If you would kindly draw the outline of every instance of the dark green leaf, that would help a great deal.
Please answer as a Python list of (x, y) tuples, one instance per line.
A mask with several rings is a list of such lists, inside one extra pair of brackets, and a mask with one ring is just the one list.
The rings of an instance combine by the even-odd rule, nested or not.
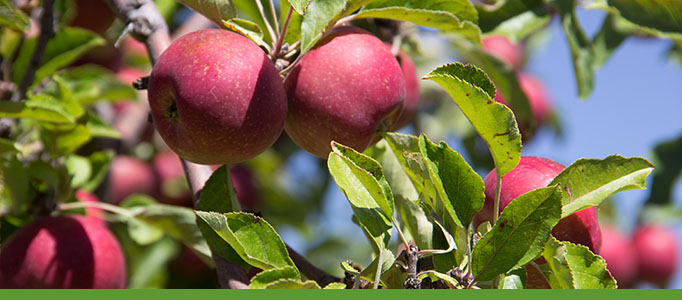
[(479, 26), (483, 32), (490, 32), (503, 22), (530, 10), (534, 9), (543, 5), (543, 0), (509, 0), (503, 2), (503, 5), (494, 7), (481, 4), (476, 5), (476, 9), (478, 10), (479, 20)]
[(300, 275), (295, 267), (287, 266), (286, 267), (267, 270), (265, 270), (255, 275), (251, 280), (249, 287), (251, 289), (262, 289), (266, 288), (268, 284), (284, 279), (300, 280)]
[(394, 208), (393, 197), (380, 165), (370, 157), (359, 153), (354, 150), (333, 142), (332, 147), (333, 151), (329, 154), (328, 165), (329, 170), (340, 189), (346, 196), (360, 224), (372, 238), (377, 251), (385, 248), (390, 238)]
[(205, 222), (226, 242), (237, 252), (242, 259), (251, 265), (266, 270), (290, 266), (296, 268), (289, 255), (285, 245), (279, 236), (269, 223), (260, 217), (248, 213), (236, 212), (221, 214), (212, 212), (196, 211), (197, 216)]
[(80, 124), (69, 129), (61, 130), (62, 129), (54, 130), (47, 130), (43, 132), (42, 137), (47, 149), (48, 149), (53, 156), (63, 156), (74, 152), (86, 143), (91, 139), (90, 130), (86, 125), (81, 125)]
[(466, 66), (460, 63), (455, 63), (439, 67), (424, 77), (441, 85), (450, 95), (464, 113), (478, 133), (487, 143), (493, 157), (498, 174), (502, 176), (512, 170), (520, 162), (521, 147), (521, 137), (513, 114), (509, 108), (493, 100), (495, 93), (495, 88), (485, 73), (476, 67), (471, 65)]
[(207, 181), (202, 190), (197, 210), (211, 211), (223, 213), (237, 211), (241, 210), (235, 194), (230, 175), (225, 164), (213, 172), (211, 176)]
[(0, 156), (1, 169), (2, 173), (2, 182), (3, 188), (8, 190), (12, 200), (11, 203), (11, 211), (17, 213), (24, 211), (29, 205), (31, 200), (30, 191), (30, 183), (28, 173), (26, 168), (14, 155), (6, 159)]
[(678, 1), (664, 0), (608, 0), (609, 5), (617, 8), (623, 17), (636, 24), (647, 27), (666, 32), (673, 32), (682, 33), (682, 2)]
[(682, 153), (682, 137), (661, 143), (654, 147), (652, 160), (656, 168), (653, 173), (653, 182), (650, 189), (650, 194), (647, 203), (658, 204), (669, 204), (673, 202), (671, 197), (673, 186), (682, 173), (682, 156), (679, 154)]
[(569, 216), (575, 212), (591, 206), (596, 206), (611, 195), (621, 191), (646, 188), (646, 178), (653, 170), (653, 165), (644, 158), (626, 158), (619, 155), (612, 155), (604, 159), (581, 159), (573, 163), (553, 179), (550, 185), (558, 184), (562, 186), (564, 191), (563, 210), (562, 217)]
[(14, 141), (8, 139), (2, 138), (0, 138), (0, 154), (12, 153), (16, 153), (20, 151), (17, 145)]
[(483, 206), (485, 200), (484, 189), (484, 183), (480, 176), (469, 166), (461, 155), (453, 150), (444, 141), (437, 145), (427, 139), (425, 135), (420, 136), (419, 146), (426, 162), (432, 180), (446, 209), (456, 214), (452, 220), (467, 228), (471, 222), (473, 217)]
[[(34, 83), (40, 82), (45, 78), (53, 74), (59, 69), (68, 65), (74, 61), (81, 55), (93, 47), (102, 45), (106, 42), (94, 33), (85, 29), (65, 27), (61, 29), (48, 43), (40, 66), (36, 72)], [(26, 41), (20, 49), (20, 53), (14, 66), (14, 71), (13, 78), (15, 83), (20, 82), (28, 66), (38, 38), (33, 38)]]
[(304, 15), (309, 4), (315, 0), (287, 0), (287, 1), (294, 9), (298, 14), (303, 15)]
[(302, 21), (301, 28), (301, 54), (304, 54), (314, 47), (317, 42), (329, 29), (333, 27), (338, 20), (352, 13), (373, 0), (315, 0), (310, 3)]
[(30, 24), (29, 19), (22, 11), (18, 9), (8, 0), (0, 0), (0, 27), (7, 27), (12, 29), (18, 31), (22, 32), (28, 29)]
[(578, 90), (578, 96), (583, 99), (588, 97), (592, 92), (594, 84), (594, 51), (591, 42), (586, 36), (578, 21), (574, 11), (575, 7), (575, 0), (556, 0), (555, 4), (558, 9), (560, 15), (562, 27), (568, 42), (571, 52)]
[(561, 191), (558, 186), (534, 190), (525, 194), (514, 200), (505, 208), (496, 224), (475, 246), (473, 250), (471, 266), (476, 280), (481, 281), (491, 280), (500, 274), (504, 274), (510, 270), (518, 268), (532, 261), (540, 255), (553, 227), (558, 223), (561, 215)]
[(222, 25), (222, 20), (228, 20), (236, 16), (236, 10), (234, 4), (232, 0), (178, 0), (179, 2), (196, 11), (203, 15), (218, 25)]
[(160, 276), (166, 276), (166, 266), (172, 259), (176, 257), (180, 250), (179, 245), (170, 238), (166, 238), (144, 249), (129, 272), (130, 273), (127, 288), (133, 289), (150, 288), (163, 288), (164, 286), (155, 284), (157, 280)]

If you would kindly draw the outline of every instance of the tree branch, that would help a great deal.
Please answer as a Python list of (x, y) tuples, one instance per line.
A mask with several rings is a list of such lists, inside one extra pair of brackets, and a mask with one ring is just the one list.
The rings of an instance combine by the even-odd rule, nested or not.
[[(109, 4), (116, 11), (118, 16), (123, 22), (127, 24), (124, 34), (129, 34), (146, 45), (151, 62), (155, 63), (161, 54), (170, 44), (170, 38), (168, 28), (163, 18), (152, 0), (108, 0)], [(213, 253), (213, 258), (216, 266), (218, 277), (221, 287), (239, 289), (248, 288), (248, 278), (243, 269), (237, 265), (231, 263), (225, 260), (221, 257)], [(211, 172), (208, 166), (194, 164), (185, 160), (181, 160), (188, 181), (193, 195), (195, 207), (198, 203), (201, 190), (210, 176)]]
[(32, 54), (31, 59), (18, 88), (12, 96), (11, 101), (17, 101), (23, 99), (31, 85), (35, 79), (35, 75), (42, 61), (48, 43), (56, 34), (54, 11), (54, 0), (43, 0), (42, 13), (40, 23), (40, 33), (34, 50)]
[(316, 282), (322, 287), (324, 287), (329, 284), (333, 282), (341, 282), (341, 279), (329, 274), (315, 266), (311, 263), (304, 257), (291, 248), (290, 246), (286, 245), (288, 252), (294, 263), (304, 276)]

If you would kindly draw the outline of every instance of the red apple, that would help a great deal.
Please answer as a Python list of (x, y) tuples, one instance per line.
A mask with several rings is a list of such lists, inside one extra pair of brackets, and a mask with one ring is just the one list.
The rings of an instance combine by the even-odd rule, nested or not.
[(418, 108), (420, 92), (419, 87), (419, 80), (416, 68), (410, 57), (404, 52), (400, 51), (398, 54), (399, 61), (405, 78), (406, 94), (402, 110), (398, 119), (391, 127), (391, 130), (398, 130), (410, 123), (414, 117)]
[[(526, 95), (534, 118), (538, 127), (545, 124), (552, 111), (552, 107), (550, 97), (541, 80), (527, 73), (519, 72), (517, 74), (519, 79), (519, 83), (522, 90)], [(519, 127), (524, 141), (528, 140), (533, 136), (535, 132), (531, 131), (527, 128)], [(501, 93), (497, 93), (495, 97), (496, 101), (506, 105), (508, 105), (506, 101)]]
[(187, 34), (172, 43), (160, 56), (152, 71), (148, 89), (148, 98), (155, 127), (168, 146), (181, 157), (189, 161), (201, 164), (232, 164), (242, 162), (259, 154), (271, 146), (282, 132), (287, 112), (287, 98), (279, 73), (263, 51), (255, 43), (240, 35), (226, 30), (206, 29)]
[(230, 174), (235, 190), (237, 198), (241, 205), (253, 211), (259, 211), (261, 202), (260, 195), (254, 181), (251, 171), (246, 167), (242, 165), (235, 165), (230, 168)]
[(286, 121), (285, 129), (290, 138), (303, 149), (321, 158), (326, 158), (331, 150), (330, 144), (332, 140), (353, 148), (358, 151), (362, 151), (380, 139), (378, 132), (383, 123), (387, 129), (397, 120), (406, 94), (405, 79), (399, 63), (382, 41), (361, 29), (349, 26), (341, 26), (333, 29), (310, 51), (304, 55), (285, 80), (285, 84), (289, 100), (289, 114)]
[(633, 239), (637, 255), (639, 279), (665, 287), (674, 274), (678, 265), (679, 257), (678, 239), (674, 232), (667, 228), (654, 225), (645, 225), (637, 228), (634, 234)]
[(107, 228), (98, 222), (82, 216), (61, 216), (59, 217), (46, 217), (39, 219), (15, 232), (5, 243), (0, 254), (0, 288), (124, 288), (126, 284), (126, 263), (122, 252), (117, 240)]
[(602, 238), (602, 244), (600, 254), (605, 260), (607, 264), (607, 268), (617, 281), (619, 287), (624, 288), (631, 287), (637, 277), (637, 253), (634, 245), (628, 237), (618, 230), (609, 226), (601, 226)]
[[(107, 225), (105, 220), (104, 213), (100, 208), (94, 207), (89, 207), (85, 209), (86, 217), (90, 219), (98, 222), (105, 226)], [(83, 202), (95, 203), (99, 203), (100, 201), (97, 196), (89, 192), (79, 188), (75, 195), (76, 199)]]
[(137, 193), (151, 195), (155, 194), (157, 181), (151, 167), (144, 162), (129, 156), (119, 156), (114, 159), (111, 165), (108, 183), (108, 201), (115, 204), (120, 204), (126, 197)]
[(153, 167), (155, 172), (159, 179), (161, 186), (161, 194), (160, 201), (168, 204), (188, 206), (192, 206), (192, 195), (186, 180), (183, 167), (179, 157), (173, 152), (169, 150), (163, 150), (157, 153), (153, 161)]
[[(518, 165), (511, 171), (503, 176), (499, 207), (499, 214), (512, 201), (522, 195), (535, 189), (547, 186), (565, 167), (557, 162), (544, 158), (527, 156), (529, 157), (522, 157)], [(589, 207), (562, 219), (552, 230), (552, 235), (560, 240), (580, 244), (589, 247), (591, 251), (598, 254), (601, 246), (601, 232), (599, 226), (595, 207)], [(493, 209), (497, 184), (496, 180), (497, 176), (494, 168), (484, 179), (486, 197), (483, 209), (477, 214), (475, 224), (479, 224), (493, 219)]]
[(512, 43), (505, 35), (491, 35), (482, 39), (481, 42), (483, 50), (496, 57), (513, 67), (515, 69), (520, 69), (523, 64), (524, 51), (522, 46)]
[(75, 15), (69, 24), (72, 26), (88, 29), (97, 33), (103, 35), (111, 25), (116, 17), (113, 11), (105, 0), (75, 0)]

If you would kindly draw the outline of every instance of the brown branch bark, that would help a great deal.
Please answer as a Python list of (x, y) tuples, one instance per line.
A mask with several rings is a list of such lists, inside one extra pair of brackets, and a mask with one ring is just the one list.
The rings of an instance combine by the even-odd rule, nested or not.
[[(167, 25), (156, 6), (152, 0), (108, 0), (109, 4), (116, 11), (118, 16), (126, 25), (126, 32), (139, 41), (146, 45), (151, 62), (155, 63), (160, 55), (170, 44), (170, 37)], [(237, 265), (230, 263), (214, 253), (213, 258), (216, 266), (218, 277), (221, 287), (239, 289), (248, 288), (248, 278), (243, 269)], [(194, 197), (195, 208), (198, 203), (200, 192), (206, 182), (210, 176), (211, 172), (209, 166), (198, 165), (182, 160), (183, 167), (188, 181)]]

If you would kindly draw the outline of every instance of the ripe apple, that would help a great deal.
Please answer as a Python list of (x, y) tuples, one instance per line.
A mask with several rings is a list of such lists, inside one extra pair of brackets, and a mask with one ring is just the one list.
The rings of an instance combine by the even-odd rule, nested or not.
[(103, 35), (112, 24), (116, 16), (105, 0), (75, 0), (75, 15), (69, 24), (72, 26), (88, 29), (97, 33)]
[(631, 287), (637, 276), (637, 253), (634, 245), (628, 237), (617, 229), (610, 226), (601, 226), (602, 238), (602, 244), (600, 254), (605, 260), (607, 264), (607, 268), (617, 281), (619, 287), (624, 288)]
[[(92, 220), (94, 220), (105, 226), (106, 226), (106, 222), (104, 216), (104, 212), (100, 208), (94, 207), (85, 208), (86, 217)], [(96, 203), (100, 202), (99, 198), (95, 195), (83, 189), (76, 190), (75, 198), (78, 200), (83, 202)]]
[(515, 69), (520, 69), (523, 64), (524, 51), (522, 46), (511, 42), (505, 35), (491, 35), (482, 39), (481, 42), (483, 50), (492, 55), (498, 58), (511, 66)]
[(114, 159), (111, 165), (108, 184), (107, 200), (112, 203), (117, 204), (121, 203), (126, 197), (137, 193), (151, 195), (155, 195), (157, 180), (150, 166), (144, 162), (129, 156), (119, 156)]
[(404, 52), (400, 51), (398, 54), (398, 58), (405, 78), (406, 94), (402, 110), (398, 119), (391, 127), (390, 130), (392, 131), (400, 129), (410, 123), (416, 113), (418, 108), (420, 92), (419, 85), (419, 80), (416, 68), (410, 57)]
[(169, 204), (187, 206), (192, 206), (192, 195), (186, 180), (183, 167), (179, 157), (173, 152), (169, 150), (162, 150), (154, 156), (153, 164), (153, 168), (160, 182), (161, 193), (159, 201)]
[(14, 233), (3, 246), (0, 256), (0, 288), (124, 288), (126, 284), (126, 262), (117, 240), (107, 228), (98, 222), (82, 216), (72, 216), (44, 217), (33, 222)]
[(638, 269), (639, 279), (665, 287), (677, 269), (679, 257), (678, 239), (674, 232), (667, 228), (654, 225), (645, 225), (637, 228), (634, 234), (633, 239), (637, 255)]
[[(565, 167), (559, 163), (545, 158), (528, 156), (522, 158), (517, 166), (511, 171), (503, 176), (499, 207), (499, 213), (513, 200), (526, 193), (538, 188), (546, 187)], [(589, 207), (562, 219), (552, 230), (552, 235), (562, 241), (567, 241), (587, 246), (593, 252), (598, 254), (601, 246), (601, 233), (595, 207)], [(486, 198), (483, 209), (476, 215), (475, 225), (492, 220), (495, 196), (497, 184), (495, 168), (484, 178)]]
[(235, 190), (237, 198), (241, 205), (253, 211), (259, 211), (261, 202), (260, 195), (254, 181), (251, 171), (246, 166), (240, 165), (235, 165), (230, 168), (230, 174)]
[(160, 56), (152, 71), (148, 89), (148, 96), (154, 125), (166, 144), (183, 159), (200, 164), (232, 164), (242, 162), (259, 154), (271, 146), (282, 132), (287, 112), (287, 98), (279, 73), (267, 56), (255, 43), (240, 35), (226, 30), (214, 29), (205, 29), (186, 34), (172, 43)]
[(405, 79), (398, 61), (381, 41), (364, 30), (350, 26), (341, 26), (333, 29), (310, 51), (304, 55), (285, 80), (285, 85), (289, 101), (289, 112), (286, 122), (285, 129), (290, 138), (303, 149), (321, 158), (326, 158), (331, 150), (330, 144), (332, 140), (353, 148), (358, 151), (362, 151), (377, 141), (380, 137), (377, 133), (382, 124), (388, 129), (397, 120), (406, 95)]
[[(552, 111), (552, 107), (550, 97), (541, 80), (529, 74), (521, 72), (517, 72), (519, 83), (522, 90), (526, 95), (534, 118), (538, 127), (545, 124)], [(527, 141), (533, 136), (535, 132), (521, 126), (520, 129), (523, 141)], [(508, 105), (501, 93), (497, 93), (495, 97), (496, 101), (506, 105)]]

